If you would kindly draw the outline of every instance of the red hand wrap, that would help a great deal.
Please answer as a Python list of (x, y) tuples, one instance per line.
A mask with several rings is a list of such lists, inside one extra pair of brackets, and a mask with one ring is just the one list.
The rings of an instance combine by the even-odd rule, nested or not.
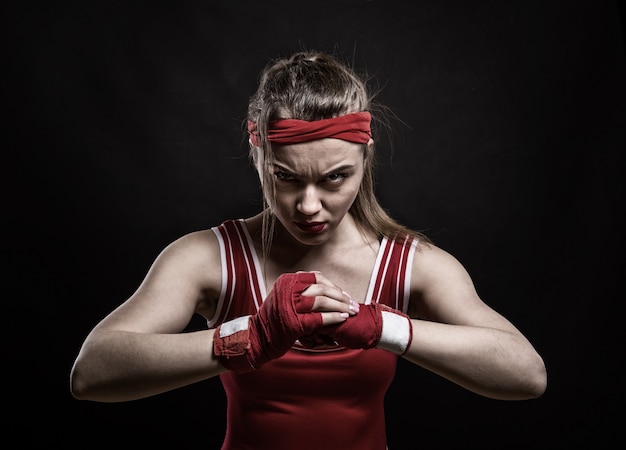
[(215, 331), (213, 345), (215, 355), (227, 369), (242, 373), (257, 369), (263, 364), (284, 354), (300, 336), (309, 334), (322, 325), (322, 317), (320, 313), (312, 312), (315, 297), (302, 295), (303, 291), (316, 282), (315, 274), (310, 272), (299, 272), (294, 274), (283, 274), (276, 281), (272, 290), (262, 304), (257, 314), (223, 323)]
[(335, 340), (341, 346), (357, 349), (381, 348), (399, 354), (404, 354), (410, 345), (412, 337), (412, 324), (410, 319), (406, 314), (382, 304), (374, 303), (373, 304), (361, 305), (358, 313), (340, 324), (324, 327), (320, 332)]

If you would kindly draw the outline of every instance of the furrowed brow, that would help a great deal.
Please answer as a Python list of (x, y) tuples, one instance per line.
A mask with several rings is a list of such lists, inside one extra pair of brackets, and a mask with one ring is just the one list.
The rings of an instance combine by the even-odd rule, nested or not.
[(274, 163), (273, 166), (274, 170), (277, 170), (291, 174), (295, 174), (296, 173), (286, 167), (279, 165), (281, 164)]
[(348, 165), (343, 165), (332, 169), (327, 172), (328, 174), (332, 173), (336, 173), (345, 171), (350, 170), (354, 168), (354, 165), (350, 165), (346, 164)]

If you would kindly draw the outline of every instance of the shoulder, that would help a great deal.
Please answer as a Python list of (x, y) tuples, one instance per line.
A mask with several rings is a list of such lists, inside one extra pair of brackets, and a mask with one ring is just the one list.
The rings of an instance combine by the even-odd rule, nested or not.
[(220, 249), (218, 241), (212, 229), (204, 229), (186, 234), (173, 241), (162, 250), (155, 260), (150, 270), (150, 278), (165, 279), (177, 279), (191, 285), (196, 286), (200, 289), (216, 290), (220, 285), (221, 281)]
[(461, 299), (472, 303), (480, 301), (472, 280), (467, 270), (457, 258), (447, 251), (432, 243), (426, 242), (419, 242), (414, 255), (411, 270), (411, 295), (410, 306), (415, 315), (429, 317), (444, 304), (460, 306), (456, 302)]
[(221, 254), (224, 237), (218, 230), (232, 230), (236, 223), (247, 223), (247, 221), (238, 220), (227, 220), (218, 225), (186, 234), (180, 237), (165, 247), (158, 257), (155, 264), (167, 267), (185, 277), (197, 277), (196, 280), (216, 286), (221, 285)]
[(164, 248), (160, 256), (162, 258), (171, 258), (187, 260), (199, 262), (205, 259), (213, 257), (219, 250), (219, 245), (216, 236), (212, 229), (202, 230), (191, 232), (180, 237)]
[(418, 270), (421, 274), (435, 273), (442, 269), (448, 268), (450, 269), (463, 267), (456, 257), (447, 251), (433, 243), (421, 240), (418, 241), (413, 262), (413, 268)]
[(419, 241), (414, 255), (412, 269), (412, 278), (415, 288), (422, 290), (431, 289), (442, 281), (455, 282), (471, 283), (468, 272), (460, 261), (450, 253), (442, 248), (432, 243)]

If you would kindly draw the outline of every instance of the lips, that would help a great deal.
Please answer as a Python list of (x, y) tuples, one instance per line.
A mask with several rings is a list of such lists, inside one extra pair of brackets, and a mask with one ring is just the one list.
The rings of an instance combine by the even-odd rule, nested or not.
[(299, 228), (305, 232), (310, 233), (319, 233), (323, 231), (326, 226), (326, 222), (295, 222), (295, 223)]

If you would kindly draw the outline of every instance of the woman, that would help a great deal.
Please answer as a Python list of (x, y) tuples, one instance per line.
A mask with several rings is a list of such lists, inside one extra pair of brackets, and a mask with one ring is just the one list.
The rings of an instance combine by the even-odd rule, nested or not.
[[(475, 393), (496, 399), (517, 400), (541, 397), (547, 385), (543, 360), (520, 331), (480, 299), (467, 272), (453, 256), (433, 244), (422, 234), (403, 227), (386, 214), (373, 195), (374, 143), (372, 129), (373, 106), (364, 81), (338, 59), (325, 53), (299, 52), (288, 58), (274, 61), (265, 68), (248, 110), (250, 154), (259, 175), (266, 205), (258, 215), (183, 236), (164, 249), (135, 293), (94, 327), (84, 342), (71, 372), (71, 393), (78, 399), (115, 403), (147, 397), (219, 375), (228, 396), (227, 427), (223, 449), (316, 449), (321, 448), (386, 449), (383, 398), (394, 376), (398, 355)], [(209, 329), (182, 333), (195, 312), (206, 318)]]

